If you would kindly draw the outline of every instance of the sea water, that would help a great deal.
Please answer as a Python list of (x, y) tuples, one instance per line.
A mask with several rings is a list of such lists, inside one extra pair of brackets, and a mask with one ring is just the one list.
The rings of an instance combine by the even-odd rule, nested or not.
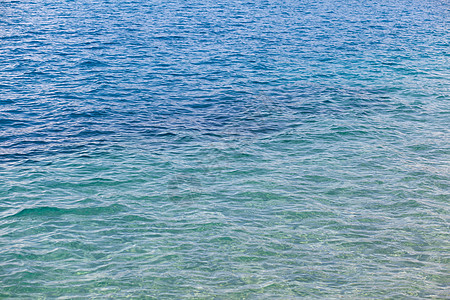
[(124, 298), (191, 299), (402, 298), (449, 298), (449, 231), (449, 102), (450, 98), (449, 29), (449, 2), (441, 0), (362, 0), (267, 0), (210, 0), (1, 1), (0, 5), (0, 298), (120, 299)]

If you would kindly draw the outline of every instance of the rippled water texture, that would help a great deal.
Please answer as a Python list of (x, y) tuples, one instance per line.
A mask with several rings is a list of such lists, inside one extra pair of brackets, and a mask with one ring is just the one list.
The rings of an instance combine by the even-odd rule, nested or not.
[(449, 2), (436, 0), (360, 1), (347, 0), (251, 1), (238, 0), (144, 1), (36, 1), (1, 1), (0, 7), (0, 298), (34, 299), (41, 298), (156, 298), (234, 299), (357, 298), (450, 298), (449, 291), (449, 143)]

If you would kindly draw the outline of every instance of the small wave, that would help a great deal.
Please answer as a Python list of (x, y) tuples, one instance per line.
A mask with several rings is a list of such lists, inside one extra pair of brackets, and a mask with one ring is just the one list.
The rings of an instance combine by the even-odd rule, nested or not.
[(126, 210), (126, 208), (124, 205), (116, 204), (111, 204), (113, 205), (105, 206), (88, 207), (80, 208), (61, 208), (48, 206), (44, 206), (31, 208), (26, 208), (21, 210), (13, 215), (9, 216), (11, 218), (36, 217), (59, 217), (63, 215), (69, 214), (89, 216), (94, 215), (108, 214), (115, 213)]

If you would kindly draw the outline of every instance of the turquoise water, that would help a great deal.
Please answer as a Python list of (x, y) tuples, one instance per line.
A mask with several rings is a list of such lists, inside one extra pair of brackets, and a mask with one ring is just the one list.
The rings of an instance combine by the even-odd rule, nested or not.
[(330, 1), (143, 1), (24, 1), (0, 2), (0, 298), (33, 299), (147, 298), (162, 299), (279, 299), (320, 298), (324, 299), (449, 298), (450, 245), (449, 226), (449, 101), (450, 97), (449, 2), (436, 0), (426, 1)]

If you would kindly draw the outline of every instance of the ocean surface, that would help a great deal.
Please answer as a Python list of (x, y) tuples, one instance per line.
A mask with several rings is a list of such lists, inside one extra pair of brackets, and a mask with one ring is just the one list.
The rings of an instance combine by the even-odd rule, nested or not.
[(287, 299), (310, 298), (333, 299), (450, 299), (450, 3), (443, 0), (317, 0), (282, 0), (74, 1), (0, 1), (0, 299)]

